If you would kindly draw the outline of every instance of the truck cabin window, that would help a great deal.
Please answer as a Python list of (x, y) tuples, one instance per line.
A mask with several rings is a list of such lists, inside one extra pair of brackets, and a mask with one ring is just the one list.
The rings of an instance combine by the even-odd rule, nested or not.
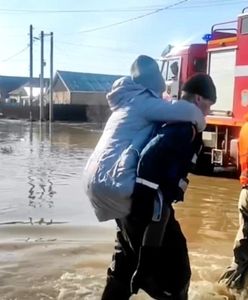
[(165, 81), (169, 81), (174, 80), (172, 81), (177, 81), (179, 76), (179, 61), (177, 60), (168, 60), (170, 61), (165, 61), (164, 64), (162, 73), (165, 80)]
[(242, 20), (241, 27), (241, 34), (248, 34), (248, 17), (244, 17)]
[(196, 58), (195, 60), (194, 58), (193, 66), (194, 72), (206, 72), (206, 70), (207, 60), (204, 58)]

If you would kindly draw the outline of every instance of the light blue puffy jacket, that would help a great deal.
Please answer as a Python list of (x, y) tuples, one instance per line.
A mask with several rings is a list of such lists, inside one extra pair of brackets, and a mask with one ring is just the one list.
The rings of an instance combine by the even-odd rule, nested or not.
[(181, 100), (174, 104), (165, 101), (160, 98), (151, 90), (145, 88), (140, 84), (135, 83), (130, 77), (124, 77), (117, 80), (113, 85), (112, 90), (107, 96), (112, 113), (105, 127), (102, 135), (85, 168), (86, 192), (95, 210), (96, 215), (99, 221), (104, 221), (124, 217), (129, 213), (131, 202), (130, 197), (133, 191), (136, 175), (136, 170), (140, 152), (150, 139), (157, 124), (161, 122), (190, 121), (196, 125), (199, 131), (205, 130), (205, 119), (200, 109), (193, 104), (183, 100)]

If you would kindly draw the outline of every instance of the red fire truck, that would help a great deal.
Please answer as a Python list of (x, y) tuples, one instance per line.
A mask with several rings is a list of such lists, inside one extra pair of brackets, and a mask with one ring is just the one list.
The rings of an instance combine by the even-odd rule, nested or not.
[(237, 144), (240, 127), (244, 121), (244, 116), (248, 111), (248, 6), (242, 12), (235, 21), (216, 24), (211, 27), (211, 34), (206, 35), (207, 39), (207, 43), (203, 44), (193, 44), (179, 48), (175, 47), (168, 47), (166, 53), (162, 53), (162, 73), (166, 82), (167, 88), (165, 96), (172, 100), (179, 98), (181, 86), (187, 78), (197, 72), (207, 72), (213, 79), (217, 88), (217, 102), (212, 107), (211, 113), (207, 118), (207, 129), (203, 132), (204, 148), (202, 162), (205, 167), (211, 168), (215, 166), (226, 168), (238, 168)]

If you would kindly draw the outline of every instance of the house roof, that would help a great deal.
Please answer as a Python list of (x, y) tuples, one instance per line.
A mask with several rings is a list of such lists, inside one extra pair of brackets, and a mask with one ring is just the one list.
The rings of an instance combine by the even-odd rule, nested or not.
[(122, 76), (123, 75), (109, 75), (105, 74), (85, 73), (78, 72), (62, 71), (57, 71), (57, 75), (63, 82), (70, 91), (78, 92), (82, 91), (89, 92), (105, 92), (110, 90), (112, 85), (114, 81)]
[[(34, 77), (34, 79), (33, 77), (31, 81), (28, 77), (28, 79), (25, 83), (24, 85), (23, 83), (23, 87), (29, 87), (31, 82), (33, 88), (34, 87), (40, 87), (40, 78)], [(44, 83), (44, 86), (48, 87), (49, 85), (50, 80), (49, 78), (45, 78), (43, 79)]]
[(8, 86), (19, 85), (19, 86), (23, 84), (29, 80), (29, 78), (28, 77), (14, 76), (8, 76), (0, 75), (0, 86), (4, 86), (2, 85)]
[(28, 77), (24, 77), (8, 76), (0, 76), (0, 98), (6, 98), (9, 92), (15, 89), (24, 84), (25, 84), (26, 81), (27, 83)]
[[(20, 97), (29, 96), (30, 94), (30, 90), (29, 86), (24, 85), (14, 90), (9, 92), (9, 95), (14, 96), (22, 96)], [(39, 95), (40, 95), (40, 89), (41, 91), (40, 87), (35, 86), (34, 88), (33, 86), (32, 93), (33, 97), (35, 97)], [(43, 89), (44, 91), (45, 93), (45, 88)]]
[[(1, 76), (0, 74), (0, 98), (4, 98), (8, 97), (8, 95), (14, 91), (15, 92), (18, 90), (24, 89), (24, 87), (26, 87), (30, 85), (30, 78), (28, 77), (7, 76)], [(35, 87), (39, 87), (40, 81), (40, 79), (38, 78), (32, 78), (32, 86)], [(44, 84), (46, 87), (49, 83), (49, 79), (44, 79)]]

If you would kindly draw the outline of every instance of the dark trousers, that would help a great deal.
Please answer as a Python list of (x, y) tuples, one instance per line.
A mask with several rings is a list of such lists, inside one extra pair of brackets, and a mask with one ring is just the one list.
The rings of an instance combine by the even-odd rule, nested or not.
[[(113, 261), (107, 272), (107, 283), (103, 293), (102, 300), (125, 300), (129, 299), (131, 295), (130, 286), (131, 278), (137, 267), (139, 256), (139, 252), (142, 242), (144, 232), (147, 226), (151, 221), (151, 211), (150, 207), (145, 207), (144, 202), (142, 207), (138, 214), (134, 212), (125, 218), (116, 220), (118, 227), (116, 239), (115, 251), (113, 255)], [(191, 273), (187, 247), (185, 238), (182, 232), (179, 224), (175, 219), (173, 208), (171, 206), (171, 214), (166, 229), (162, 245), (159, 250), (158, 254), (155, 261), (147, 261), (148, 264), (153, 264), (156, 268), (155, 280), (159, 288), (171, 292), (172, 296), (164, 297), (163, 299), (178, 300), (186, 300)], [(154, 299), (162, 299), (152, 295), (148, 292)]]
[(230, 288), (233, 288), (241, 290), (247, 285), (248, 279), (248, 191), (247, 187), (241, 189), (238, 206), (239, 210), (239, 229), (236, 236), (234, 244), (233, 255), (233, 260), (230, 266), (222, 273), (220, 277), (219, 282), (225, 285)]

